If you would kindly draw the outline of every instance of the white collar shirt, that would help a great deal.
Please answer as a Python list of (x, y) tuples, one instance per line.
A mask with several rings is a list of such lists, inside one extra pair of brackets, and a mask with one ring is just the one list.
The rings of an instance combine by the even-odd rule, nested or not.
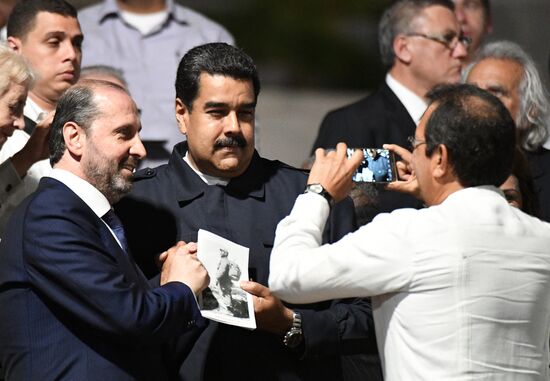
[(385, 79), (386, 83), (394, 93), (403, 105), (415, 123), (418, 124), (422, 116), (427, 108), (427, 103), (420, 97), (399, 82), (388, 73)]
[(300, 195), (290, 215), (279, 223), (271, 256), (269, 286), (273, 293), (288, 302), (297, 304), (350, 297), (372, 296), (376, 335), (386, 381), (417, 380), (549, 380), (550, 268), (550, 225), (526, 214), (508, 204), (499, 190), (493, 187), (464, 188), (452, 194), (442, 204), (419, 210), (403, 209), (379, 215), (370, 223), (333, 244), (319, 246), (329, 209), (327, 201), (315, 194)]

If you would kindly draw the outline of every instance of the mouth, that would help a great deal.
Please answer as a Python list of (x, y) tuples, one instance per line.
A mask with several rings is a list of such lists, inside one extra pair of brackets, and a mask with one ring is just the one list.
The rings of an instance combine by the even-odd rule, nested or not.
[(75, 74), (73, 70), (69, 70), (61, 73), (59, 75), (63, 80), (67, 80), (71, 81), (74, 80), (75, 76)]

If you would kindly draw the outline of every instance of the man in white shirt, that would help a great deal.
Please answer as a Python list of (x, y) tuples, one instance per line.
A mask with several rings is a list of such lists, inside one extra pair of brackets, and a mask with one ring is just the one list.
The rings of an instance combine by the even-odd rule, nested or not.
[[(384, 361), (385, 380), (548, 380), (548, 341), (550, 317), (550, 257), (548, 253), (550, 225), (526, 214), (509, 205), (497, 187), (510, 175), (515, 143), (515, 126), (510, 114), (496, 97), (471, 85), (448, 85), (430, 93), (431, 103), (421, 120), (412, 143), (413, 153), (394, 145), (385, 146), (404, 158), (400, 170), (403, 180), (391, 184), (391, 189), (409, 192), (422, 199), (428, 208), (420, 210), (404, 209), (380, 215), (369, 224), (331, 245), (320, 246), (320, 237), (330, 206), (321, 193), (309, 193), (299, 196), (290, 215), (278, 225), (270, 266), (269, 286), (277, 296), (290, 303), (306, 303), (333, 298), (371, 296), (379, 351)], [(361, 160), (360, 153), (346, 160), (345, 144), (339, 144), (336, 152), (325, 153), (319, 149), (307, 183), (318, 183), (336, 202), (345, 196), (351, 186), (351, 175)]]
[[(40, 178), (51, 171), (51, 167), (46, 159), (48, 155), (48, 135), (49, 123), (43, 123), (35, 129), (37, 123), (46, 118), (48, 113), (54, 110), (58, 100), (68, 88), (77, 82), (80, 72), (82, 35), (75, 8), (64, 0), (22, 0), (13, 9), (8, 22), (8, 45), (17, 52), (26, 58), (38, 78), (34, 86), (29, 92), (24, 110), (25, 122), (25, 130), (16, 130), (0, 150), (0, 162), (4, 162), (20, 151), (26, 151), (27, 160), (17, 170), (21, 181), (12, 184), (8, 202), (3, 203), (0, 212), (0, 239), (13, 210), (25, 197), (36, 189)], [(36, 136), (29, 142), (30, 135), (34, 132)]]

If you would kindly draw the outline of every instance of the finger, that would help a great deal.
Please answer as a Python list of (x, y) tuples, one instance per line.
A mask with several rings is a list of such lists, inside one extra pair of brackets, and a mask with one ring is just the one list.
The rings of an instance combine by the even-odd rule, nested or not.
[(355, 171), (361, 163), (363, 161), (364, 157), (361, 149), (356, 149), (351, 157), (350, 156), (349, 163), (351, 164), (351, 168)]
[(321, 148), (317, 148), (315, 151), (315, 161), (314, 163), (319, 160), (325, 157), (325, 150)]
[(168, 255), (168, 253), (169, 252), (165, 251), (159, 255), (158, 259), (162, 264), (165, 261)]
[(186, 246), (189, 253), (192, 254), (197, 252), (198, 248), (197, 244), (195, 242), (191, 242), (186, 245), (188, 246)]
[(270, 290), (266, 287), (258, 283), (250, 281), (241, 281), (240, 284), (241, 288), (245, 291), (253, 295), (261, 297), (266, 297), (270, 295)]
[(383, 148), (393, 152), (399, 156), (404, 160), (408, 162), (412, 161), (411, 160), (412, 153), (408, 150), (398, 145), (394, 144), (385, 144), (384, 143)]
[(182, 240), (181, 240), (177, 242), (176, 245), (177, 247), (186, 245), (186, 242)]
[(343, 142), (339, 142), (336, 147), (336, 157), (342, 159), (346, 157), (347, 153), (347, 145)]

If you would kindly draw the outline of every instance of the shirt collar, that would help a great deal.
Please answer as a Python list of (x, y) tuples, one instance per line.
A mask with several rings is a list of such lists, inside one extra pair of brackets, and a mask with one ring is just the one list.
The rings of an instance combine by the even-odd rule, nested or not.
[[(98, 12), (98, 22), (101, 23), (109, 17), (114, 16), (119, 16), (119, 8), (115, 0), (105, 0), (102, 4)], [(177, 8), (173, 0), (166, 0), (166, 9), (168, 10), (169, 18), (171, 17), (178, 22), (183, 24), (187, 23), (184, 9)]]
[(415, 123), (418, 124), (422, 116), (427, 108), (427, 104), (423, 99), (407, 88), (399, 82), (388, 73), (385, 80), (388, 86), (395, 94), (406, 109), (409, 114)]
[(96, 188), (87, 181), (68, 171), (56, 168), (54, 168), (48, 176), (57, 180), (63, 183), (84, 201), (100, 219), (103, 216), (111, 209), (111, 205), (105, 196)]
[(26, 101), (24, 108), (24, 115), (28, 118), (32, 120), (33, 122), (37, 123), (39, 118), (41, 114), (45, 113), (45, 110), (41, 109), (40, 106), (33, 101), (30, 96), (27, 96)]
[[(172, 167), (176, 176), (177, 185), (174, 183), (174, 189), (176, 189), (178, 201), (182, 202), (189, 201), (197, 198), (203, 194), (208, 186), (220, 186), (218, 185), (208, 185), (190, 165), (185, 162), (183, 158), (187, 152), (187, 142), (181, 142), (175, 146), (167, 167)], [(261, 159), (255, 150), (251, 163), (245, 172), (239, 177), (230, 179), (229, 183), (226, 188), (228, 193), (253, 197), (259, 199), (263, 199), (265, 194), (265, 181), (262, 175)]]
[(208, 175), (203, 173), (194, 167), (191, 163), (189, 159), (189, 151), (187, 150), (183, 159), (188, 166), (207, 184), (210, 185), (218, 185), (225, 186), (229, 183), (229, 179), (218, 177)]

